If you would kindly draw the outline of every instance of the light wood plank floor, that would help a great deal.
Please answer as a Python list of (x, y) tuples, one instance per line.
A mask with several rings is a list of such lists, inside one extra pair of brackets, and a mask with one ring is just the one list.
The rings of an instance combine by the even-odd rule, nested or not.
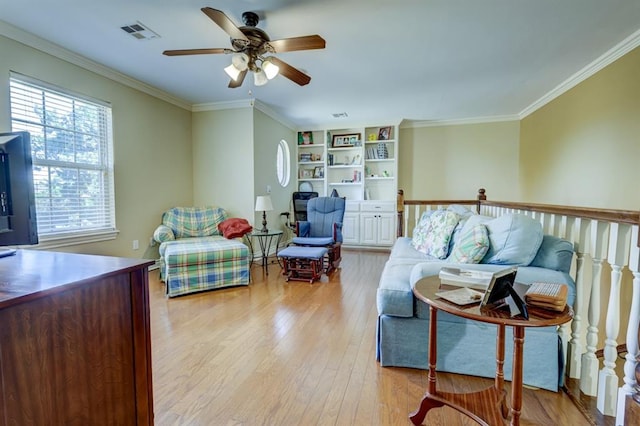
[[(426, 388), (426, 372), (421, 370), (380, 367), (375, 359), (376, 287), (388, 253), (344, 250), (342, 268), (332, 274), (328, 282), (285, 282), (276, 263), (269, 266), (270, 275), (266, 276), (260, 266), (253, 265), (251, 286), (217, 290), (168, 300), (156, 271), (151, 272), (150, 286), (155, 424), (161, 425), (411, 425), (407, 415), (416, 408)], [(525, 389), (521, 424), (526, 425), (581, 425), (587, 422), (564, 393)], [(491, 380), (450, 374), (438, 373), (439, 388), (446, 391), (470, 391), (490, 386)], [(447, 407), (431, 410), (424, 423), (430, 425), (475, 425)]]

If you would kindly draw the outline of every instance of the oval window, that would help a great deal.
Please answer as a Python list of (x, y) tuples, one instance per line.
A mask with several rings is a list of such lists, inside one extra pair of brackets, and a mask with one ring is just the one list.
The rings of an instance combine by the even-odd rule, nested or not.
[(279, 183), (282, 187), (286, 187), (289, 183), (290, 179), (290, 153), (289, 149), (288, 144), (285, 140), (281, 140), (278, 145), (277, 152), (276, 164), (276, 168), (277, 178)]

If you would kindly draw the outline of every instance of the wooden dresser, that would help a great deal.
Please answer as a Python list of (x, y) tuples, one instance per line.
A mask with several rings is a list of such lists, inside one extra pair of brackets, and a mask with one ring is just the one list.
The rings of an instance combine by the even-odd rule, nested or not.
[(45, 424), (68, 425), (153, 425), (153, 410), (148, 283), (148, 267), (153, 261), (111, 257), (28, 250), (18, 250), (16, 255), (0, 259), (0, 425), (41, 425)]

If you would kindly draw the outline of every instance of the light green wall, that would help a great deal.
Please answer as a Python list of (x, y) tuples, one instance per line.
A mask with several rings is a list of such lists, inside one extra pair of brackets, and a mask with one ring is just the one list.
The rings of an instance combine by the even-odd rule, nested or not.
[[(175, 205), (192, 203), (191, 131), (191, 112), (39, 51), (0, 35), (0, 131), (10, 131), (9, 90), (8, 81), (11, 70), (75, 92), (111, 103), (113, 110), (113, 123), (116, 209), (116, 225), (121, 233), (114, 241), (79, 245), (55, 250), (133, 257), (155, 257), (155, 249), (147, 247), (155, 227), (159, 224), (162, 211)], [(141, 247), (136, 251), (132, 250), (132, 241), (138, 239)]]
[[(267, 212), (268, 229), (284, 229), (284, 218), (280, 218), (280, 213), (289, 211), (291, 196), (295, 186), (295, 158), (291, 158), (292, 173), (289, 185), (285, 188), (281, 187), (277, 180), (276, 169), (276, 159), (277, 147), (280, 140), (286, 140), (293, 155), (295, 148), (295, 143), (296, 132), (270, 117), (256, 108), (254, 116), (254, 181), (255, 195), (266, 195), (267, 184), (271, 189), (271, 197), (274, 209), (272, 212)], [(262, 213), (256, 211), (255, 218), (255, 223), (261, 227)]]
[(254, 214), (254, 183), (253, 108), (248, 107), (233, 109), (197, 112), (193, 112), (193, 161), (194, 205), (214, 205), (222, 207), (233, 217), (253, 218)]
[(520, 180), (523, 199), (533, 202), (636, 210), (640, 208), (640, 192), (637, 188), (640, 177), (638, 163), (640, 156), (640, 47), (631, 52), (524, 119), (521, 125), (521, 171)]
[(496, 200), (513, 200), (519, 198), (518, 178), (520, 169), (518, 165), (520, 126), (518, 121), (427, 127), (400, 128), (399, 178), (398, 187), (404, 190), (406, 199), (474, 199), (480, 187), (486, 188), (489, 197)]
[(276, 175), (276, 151), (278, 142), (282, 139), (292, 142), (295, 132), (254, 107), (232, 109), (197, 112), (193, 112), (193, 151), (194, 201), (196, 205), (217, 205), (226, 209), (230, 215), (249, 219), (254, 227), (261, 227), (262, 213), (254, 211), (256, 195), (266, 195), (267, 184), (271, 187), (271, 196), (275, 211), (267, 213), (268, 227), (280, 229), (283, 225), (278, 213), (287, 211), (293, 183), (286, 188), (279, 187)]

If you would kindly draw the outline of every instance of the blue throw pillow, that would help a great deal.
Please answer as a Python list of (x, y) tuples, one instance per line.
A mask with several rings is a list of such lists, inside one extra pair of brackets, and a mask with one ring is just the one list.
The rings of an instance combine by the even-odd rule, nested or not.
[(515, 265), (526, 266), (530, 264), (535, 257), (542, 242), (543, 236), (542, 226), (540, 222), (523, 214), (507, 214), (491, 220), (484, 223), (487, 229), (489, 235), (490, 245), (489, 249), (481, 263)]

